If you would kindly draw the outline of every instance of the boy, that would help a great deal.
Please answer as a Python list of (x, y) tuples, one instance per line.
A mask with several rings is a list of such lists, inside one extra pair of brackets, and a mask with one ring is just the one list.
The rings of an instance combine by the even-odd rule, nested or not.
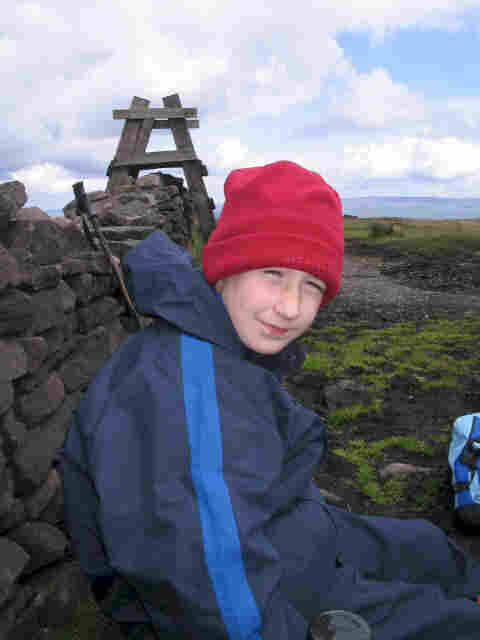
[(474, 602), (480, 590), (480, 567), (437, 528), (427, 521), (360, 516), (326, 505), (311, 476), (327, 452), (327, 430), (315, 413), (299, 405), (280, 385), (299, 353), (298, 339), (310, 328), (318, 311), (338, 294), (343, 260), (343, 223), (339, 196), (319, 175), (291, 162), (284, 161), (231, 172), (225, 183), (225, 205), (217, 225), (202, 253), (203, 273), (193, 268), (191, 256), (160, 232), (152, 234), (122, 260), (131, 294), (139, 311), (157, 318), (152, 326), (131, 337), (104, 366), (90, 386), (72, 420), (63, 453), (65, 517), (74, 550), (104, 612), (130, 633), (156, 632), (159, 638), (282, 640), (365, 638), (369, 635), (335, 635), (317, 623), (324, 611), (340, 610), (360, 615), (377, 640), (473, 639), (480, 633), (480, 607)]

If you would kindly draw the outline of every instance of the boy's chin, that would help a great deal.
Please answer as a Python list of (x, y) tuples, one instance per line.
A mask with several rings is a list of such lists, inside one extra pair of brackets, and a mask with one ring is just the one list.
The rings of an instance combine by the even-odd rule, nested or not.
[(249, 348), (259, 354), (264, 355), (274, 355), (279, 353), (290, 343), (286, 343), (278, 344), (279, 345), (265, 346), (255, 345), (255, 347), (249, 346)]

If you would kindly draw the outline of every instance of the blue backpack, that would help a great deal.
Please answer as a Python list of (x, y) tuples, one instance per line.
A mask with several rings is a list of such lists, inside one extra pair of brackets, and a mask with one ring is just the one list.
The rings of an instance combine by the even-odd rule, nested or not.
[(452, 484), (454, 491), (454, 506), (455, 514), (460, 523), (469, 529), (480, 531), (480, 485), (479, 481), (480, 467), (480, 413), (466, 414), (456, 419), (453, 426), (448, 458), (450, 467), (452, 471)]

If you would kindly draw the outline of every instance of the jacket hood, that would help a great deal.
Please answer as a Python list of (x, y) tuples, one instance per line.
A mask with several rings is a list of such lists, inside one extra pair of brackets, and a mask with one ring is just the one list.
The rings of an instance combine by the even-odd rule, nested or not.
[(121, 261), (127, 289), (138, 311), (142, 314), (162, 319), (175, 326), (181, 331), (212, 343), (229, 350), (271, 371), (279, 378), (302, 366), (305, 357), (305, 353), (298, 338), (277, 354), (269, 355), (256, 353), (245, 345), (238, 336), (220, 294), (206, 281), (201, 270), (194, 265), (193, 258), (187, 250), (174, 242), (162, 231), (155, 231), (133, 249), (127, 252)]

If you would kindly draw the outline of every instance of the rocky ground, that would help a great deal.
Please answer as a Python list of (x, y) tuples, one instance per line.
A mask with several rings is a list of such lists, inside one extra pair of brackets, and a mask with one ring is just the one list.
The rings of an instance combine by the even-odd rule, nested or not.
[[(315, 340), (332, 341), (331, 336), (340, 335), (347, 348), (371, 329), (397, 343), (409, 334), (413, 344), (423, 332), (438, 330), (447, 352), (437, 351), (435, 366), (441, 364), (442, 359), (463, 371), (455, 386), (428, 388), (427, 382), (443, 378), (435, 367), (418, 377), (404, 368), (390, 378), (381, 411), (368, 411), (330, 423), (333, 412), (363, 401), (374, 398), (368, 387), (359, 383), (359, 375), (365, 367), (360, 360), (357, 374), (354, 365), (338, 375), (304, 369), (286, 380), (287, 389), (304, 404), (329, 421), (329, 453), (327, 461), (318, 471), (315, 478), (318, 485), (326, 491), (327, 501), (357, 513), (404, 518), (426, 518), (440, 527), (473, 555), (480, 559), (480, 535), (460, 531), (454, 515), (448, 452), (453, 422), (457, 416), (480, 411), (480, 356), (476, 355), (476, 333), (470, 334), (465, 330), (480, 314), (480, 256), (459, 250), (456, 256), (425, 259), (419, 256), (406, 259), (394, 251), (378, 247), (374, 249), (351, 242), (346, 251), (344, 274), (340, 294), (317, 318), (311, 331), (311, 342), (306, 345), (306, 350), (315, 350)], [(444, 340), (446, 331), (452, 332), (452, 340)], [(451, 374), (445, 363), (445, 376)], [(334, 351), (334, 339), (329, 348)]]

